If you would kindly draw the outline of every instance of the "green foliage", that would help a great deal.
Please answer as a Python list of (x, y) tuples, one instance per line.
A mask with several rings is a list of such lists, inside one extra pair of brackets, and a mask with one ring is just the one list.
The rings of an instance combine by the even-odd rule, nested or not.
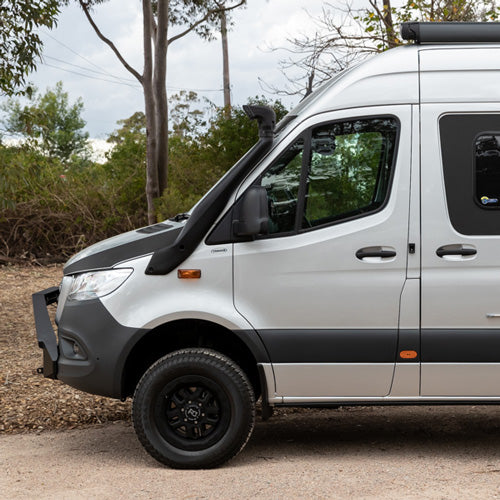
[[(214, 116), (209, 120), (208, 129), (197, 131), (193, 134), (187, 133), (183, 136), (173, 134), (169, 141), (169, 149), (170, 167), (169, 184), (157, 206), (158, 216), (160, 220), (190, 209), (218, 180), (258, 139), (258, 127), (256, 122), (249, 120), (242, 108), (233, 107), (230, 120), (226, 118), (223, 109), (216, 109)], [(279, 101), (269, 103), (263, 98), (253, 98), (249, 103), (258, 104), (271, 104), (275, 110), (278, 121), (288, 112)]]
[(128, 118), (117, 122), (121, 127), (109, 136), (108, 142), (115, 144), (114, 148), (107, 154), (107, 162), (100, 167), (108, 189), (112, 193), (118, 212), (118, 218), (134, 213), (141, 220), (145, 217), (146, 201), (145, 189), (146, 183), (146, 122), (144, 113), (137, 112)]
[(26, 84), (26, 78), (29, 73), (36, 69), (36, 61), (40, 57), (43, 44), (36, 30), (41, 27), (52, 28), (55, 24), (59, 10), (60, 0), (0, 0), (0, 94), (12, 95), (17, 94), (29, 94), (31, 90)]
[(397, 29), (401, 23), (411, 21), (456, 22), (497, 21), (500, 12), (500, 8), (497, 8), (494, 0), (481, 0), (477, 1), (465, 0), (407, 0), (401, 7), (390, 7), (390, 14), (392, 21), (392, 27), (384, 21), (390, 4), (385, 3), (380, 6), (375, 1), (375, 7), (364, 9), (354, 19), (360, 21), (364, 27), (364, 30), (372, 40), (378, 50), (382, 51), (390, 48), (390, 41), (394, 40), (396, 44), (404, 43), (398, 36)]
[(136, 112), (128, 118), (120, 120), (118, 120), (117, 124), (122, 126), (118, 129), (111, 133), (108, 139), (108, 142), (119, 145), (128, 142), (138, 144), (145, 144), (146, 128), (146, 119), (143, 112)]
[(17, 148), (0, 146), (0, 253), (10, 257), (31, 257), (63, 260), (76, 251), (110, 236), (145, 225), (147, 221), (145, 206), (145, 139), (144, 128), (139, 125), (142, 113), (121, 122), (122, 127), (110, 136), (116, 147), (108, 154), (108, 161), (101, 165), (88, 161), (74, 160), (63, 163), (58, 157), (50, 157), (28, 146)]
[(42, 187), (47, 181), (47, 177), (53, 166), (53, 162), (46, 157), (29, 149), (17, 148), (12, 148), (0, 146), (0, 209), (14, 209), (17, 203), (22, 202), (29, 201), (30, 197), (37, 195)]
[(3, 122), (8, 133), (21, 136), (26, 143), (33, 149), (39, 148), (44, 153), (49, 156), (58, 158), (66, 162), (73, 156), (84, 156), (88, 149), (88, 133), (83, 131), (85, 123), (81, 116), (83, 109), (83, 102), (79, 98), (74, 104), (70, 104), (67, 92), (64, 92), (62, 82), (58, 82), (53, 89), (48, 88), (44, 95), (38, 93), (29, 97), (28, 104), (24, 105), (17, 99), (9, 99), (3, 108), (7, 115)]
[[(231, 7), (231, 5), (237, 5), (237, 1), (232, 2), (217, 0), (169, 0), (169, 20), (171, 25), (185, 25), (192, 24), (195, 20), (201, 18), (200, 14), (211, 11), (206, 21), (195, 28), (195, 32), (204, 39), (211, 40), (214, 38), (214, 28), (219, 28), (220, 22), (220, 9)], [(157, 0), (153, 2), (153, 6), (159, 2)], [(243, 0), (242, 4), (246, 4), (246, 0)]]
[[(221, 9), (225, 9), (246, 4), (246, 0), (237, 0), (231, 2), (220, 0), (160, 0), (167, 3), (168, 15), (168, 24), (171, 26), (179, 26), (183, 27), (195, 24), (198, 20), (203, 19), (204, 14), (209, 13), (205, 21), (195, 26), (194, 31), (200, 36), (205, 39), (210, 40), (214, 39), (214, 28), (218, 28), (220, 24), (220, 13)], [(78, 3), (84, 3), (87, 7), (92, 8), (110, 0), (74, 0)], [(157, 18), (159, 0), (151, 0), (153, 15)], [(62, 0), (62, 3), (67, 5), (72, 0)]]
[[(11, 257), (59, 258), (63, 260), (77, 250), (110, 236), (145, 225), (147, 221), (145, 192), (146, 148), (145, 118), (143, 113), (137, 113), (118, 123), (119, 127), (107, 139), (115, 146), (107, 155), (107, 161), (102, 165), (74, 158), (63, 162), (60, 158), (43, 154), (39, 149), (25, 145), (17, 148), (0, 146), (0, 255)], [(214, 109), (212, 117), (205, 128), (198, 126), (201, 115), (195, 112), (196, 121), (186, 120), (182, 134), (173, 131), (168, 145), (171, 162), (169, 186), (159, 201), (160, 218), (166, 218), (191, 208), (199, 199), (257, 140), (257, 124), (247, 118), (242, 109), (235, 107), (230, 120), (224, 118), (224, 109)], [(278, 100), (273, 104), (279, 120), (287, 112)], [(252, 99), (253, 103), (263, 103), (263, 99)]]
[(184, 137), (187, 136), (194, 136), (198, 135), (203, 127), (206, 127), (207, 123), (205, 117), (205, 113), (199, 109), (193, 109), (193, 106), (199, 106), (200, 100), (197, 93), (193, 91), (182, 90), (177, 94), (172, 95), (169, 99), (170, 110), (169, 115), (169, 122), (173, 135)]

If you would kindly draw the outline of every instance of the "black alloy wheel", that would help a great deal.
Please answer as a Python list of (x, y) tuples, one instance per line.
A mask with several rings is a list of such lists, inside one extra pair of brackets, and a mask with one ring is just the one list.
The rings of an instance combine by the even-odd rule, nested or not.
[(133, 409), (134, 426), (139, 439), (147, 451), (157, 460), (174, 468), (206, 468), (219, 466), (234, 456), (244, 447), (252, 432), (255, 419), (255, 403), (253, 390), (244, 372), (231, 360), (218, 352), (201, 348), (176, 351), (162, 358), (152, 365), (140, 380), (134, 396)]

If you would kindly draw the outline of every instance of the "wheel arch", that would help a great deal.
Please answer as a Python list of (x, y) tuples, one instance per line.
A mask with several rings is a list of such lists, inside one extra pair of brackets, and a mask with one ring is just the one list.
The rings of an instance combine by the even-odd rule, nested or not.
[(193, 347), (203, 347), (213, 349), (227, 356), (240, 366), (248, 377), (254, 389), (256, 399), (261, 392), (261, 385), (257, 363), (269, 363), (269, 358), (266, 350), (258, 334), (252, 330), (231, 330), (226, 327), (211, 321), (200, 319), (179, 319), (160, 325), (149, 331), (136, 342), (128, 354), (122, 371), (121, 394), (122, 398), (132, 396), (139, 380), (148, 368), (160, 358), (176, 350)]

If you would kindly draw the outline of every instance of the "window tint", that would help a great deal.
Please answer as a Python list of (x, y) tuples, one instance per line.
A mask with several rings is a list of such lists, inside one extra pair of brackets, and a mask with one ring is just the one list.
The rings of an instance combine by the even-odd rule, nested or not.
[(500, 204), (491, 200), (500, 198), (500, 156), (497, 157), (500, 134), (500, 115), (493, 113), (483, 114), (451, 114), (441, 117), (439, 124), (446, 197), (450, 221), (456, 231), (466, 235), (500, 235)]
[(295, 227), (295, 223), (297, 208), (297, 204), (304, 148), (304, 141), (302, 138), (298, 140), (279, 157), (277, 161), (268, 169), (261, 179), (261, 186), (265, 187), (267, 191), (269, 208), (269, 216), (268, 233), (271, 234), (294, 231)]
[(312, 227), (376, 210), (384, 203), (388, 191), (397, 132), (397, 121), (391, 118), (357, 120), (330, 124), (313, 129), (311, 137), (311, 153), (308, 169), (305, 204), (305, 212), (302, 221), (302, 228)]
[[(260, 178), (260, 185), (266, 188), (269, 207), (269, 234), (289, 233), (322, 225), (372, 212), (382, 206), (387, 198), (393, 165), (398, 126), (396, 118), (379, 118), (350, 120), (343, 122), (334, 122), (309, 129), (285, 151), (281, 155)], [(301, 178), (304, 183), (301, 187)]]
[(491, 133), (478, 136), (475, 141), (475, 164), (476, 186), (475, 192), (476, 200), (485, 208), (500, 207), (500, 134)]

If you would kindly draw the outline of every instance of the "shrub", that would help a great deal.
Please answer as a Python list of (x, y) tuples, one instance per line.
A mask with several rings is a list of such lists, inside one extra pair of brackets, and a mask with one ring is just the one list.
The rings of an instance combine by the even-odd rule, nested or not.
[(106, 165), (93, 164), (82, 166), (75, 163), (65, 169), (59, 160), (46, 157), (31, 150), (0, 147), (0, 168), (2, 179), (0, 183), (0, 253), (7, 257), (56, 260), (64, 260), (76, 251), (103, 239), (145, 224), (146, 220), (144, 196), (144, 173), (132, 171), (126, 168), (120, 168), (115, 164)]

